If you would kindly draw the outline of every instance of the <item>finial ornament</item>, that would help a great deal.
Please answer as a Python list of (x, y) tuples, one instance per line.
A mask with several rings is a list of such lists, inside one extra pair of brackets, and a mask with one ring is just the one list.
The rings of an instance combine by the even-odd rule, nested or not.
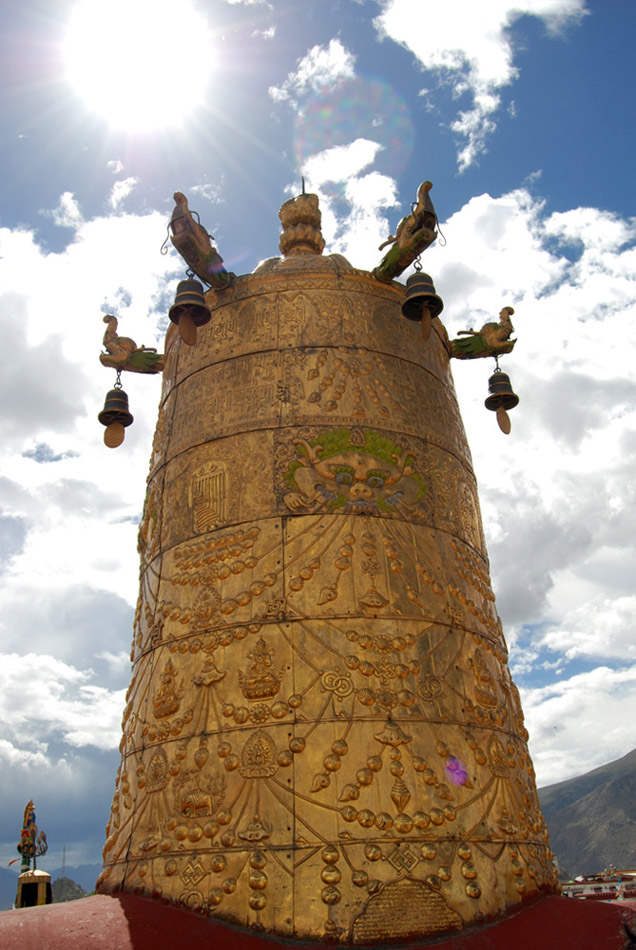
[(303, 190), (302, 194), (285, 202), (280, 208), (279, 215), (283, 228), (283, 232), (280, 238), (279, 247), (282, 254), (286, 257), (303, 254), (322, 254), (325, 244), (321, 231), (321, 214), (317, 195), (305, 193), (303, 177)]
[(415, 261), (420, 255), (437, 237), (437, 216), (429, 193), (433, 186), (427, 179), (418, 187), (417, 200), (411, 205), (411, 213), (401, 220), (394, 236), (392, 235), (380, 245), (379, 250), (383, 250), (386, 246), (393, 245), (373, 272), (374, 276), (382, 282), (389, 283)]
[(103, 339), (103, 344), (107, 352), (100, 354), (100, 360), (103, 366), (115, 368), (119, 371), (126, 370), (138, 373), (155, 373), (162, 372), (164, 367), (164, 355), (157, 353), (156, 348), (138, 347), (134, 340), (128, 337), (119, 336), (117, 332), (118, 320), (115, 316), (108, 314), (103, 317), (103, 321), (107, 326)]
[[(188, 265), (191, 272), (217, 291), (222, 291), (232, 285), (235, 275), (225, 270), (222, 258), (213, 244), (211, 235), (194, 217), (188, 206), (188, 200), (184, 194), (177, 191), (174, 195), (175, 205), (169, 226), (171, 240), (174, 246)], [(161, 251), (165, 254), (166, 241)]]
[(21, 865), (24, 872), (30, 870), (30, 863), (33, 859), (33, 868), (36, 869), (36, 858), (46, 853), (48, 849), (48, 845), (45, 833), (42, 831), (38, 832), (33, 801), (29, 801), (25, 808), (23, 824), (17, 849), (22, 859)]
[(466, 336), (465, 340), (455, 339), (450, 341), (451, 356), (458, 359), (472, 359), (496, 356), (512, 352), (516, 341), (510, 339), (514, 329), (510, 318), (514, 313), (514, 308), (505, 305), (500, 312), (500, 322), (489, 322), (483, 325), (478, 332), (473, 329), (459, 332), (459, 336)]

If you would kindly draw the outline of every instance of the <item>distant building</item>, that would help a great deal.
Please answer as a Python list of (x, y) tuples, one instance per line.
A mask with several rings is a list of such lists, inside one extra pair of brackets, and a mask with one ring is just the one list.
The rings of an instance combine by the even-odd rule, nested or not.
[(584, 900), (636, 900), (636, 869), (620, 870), (612, 867), (596, 875), (580, 875), (572, 880), (562, 883), (562, 892), (564, 896)]
[(52, 903), (51, 875), (47, 872), (37, 869), (22, 872), (18, 878), (16, 901), (16, 907), (21, 908), (44, 905)]

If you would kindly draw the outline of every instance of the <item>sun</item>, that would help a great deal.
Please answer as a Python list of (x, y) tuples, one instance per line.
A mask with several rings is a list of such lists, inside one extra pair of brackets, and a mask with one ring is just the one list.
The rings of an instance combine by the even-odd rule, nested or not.
[(133, 131), (147, 132), (180, 124), (204, 101), (213, 64), (212, 36), (206, 21), (187, 0), (79, 0), (71, 14), (63, 45), (67, 77), (75, 90), (91, 109), (103, 116), (112, 127)]

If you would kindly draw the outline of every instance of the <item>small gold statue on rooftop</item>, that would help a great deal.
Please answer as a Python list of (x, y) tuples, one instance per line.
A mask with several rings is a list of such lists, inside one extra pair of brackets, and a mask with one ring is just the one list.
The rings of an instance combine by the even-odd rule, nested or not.
[(516, 341), (510, 339), (514, 329), (511, 320), (514, 310), (511, 306), (505, 306), (500, 312), (500, 319), (498, 323), (493, 321), (485, 324), (477, 331), (471, 329), (464, 331), (459, 331), (459, 335), (468, 338), (463, 340), (455, 339), (450, 341), (451, 351), (451, 356), (460, 359), (471, 359), (496, 356), (512, 352)]
[(415, 261), (420, 255), (437, 238), (437, 216), (429, 193), (433, 186), (427, 179), (418, 187), (417, 201), (412, 204), (411, 213), (403, 218), (398, 225), (395, 236), (391, 236), (379, 246), (380, 251), (389, 245), (393, 245), (373, 272), (374, 277), (383, 282), (389, 283)]
[(223, 266), (223, 261), (212, 241), (211, 235), (194, 217), (188, 206), (188, 200), (184, 194), (178, 191), (174, 195), (175, 205), (170, 223), (171, 241), (194, 274), (217, 291), (230, 287), (234, 279), (234, 274), (227, 272)]
[(99, 355), (102, 365), (120, 370), (126, 370), (139, 373), (158, 373), (164, 370), (164, 355), (157, 352), (156, 348), (138, 347), (134, 340), (129, 337), (117, 335), (118, 321), (114, 315), (106, 314), (102, 321), (108, 325), (103, 338), (103, 344), (107, 352)]
[(48, 849), (47, 839), (44, 831), (39, 831), (37, 824), (33, 800), (27, 803), (24, 814), (23, 824), (17, 849), (21, 856), (21, 865), (24, 872), (30, 870), (30, 862), (33, 861), (33, 868), (36, 869), (36, 859), (46, 853)]

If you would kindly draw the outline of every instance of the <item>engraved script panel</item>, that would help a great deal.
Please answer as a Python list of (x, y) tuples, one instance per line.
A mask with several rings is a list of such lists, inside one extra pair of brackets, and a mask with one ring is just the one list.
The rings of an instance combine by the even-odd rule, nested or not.
[(223, 463), (211, 461), (205, 464), (191, 474), (188, 496), (188, 502), (192, 513), (193, 529), (196, 533), (204, 533), (226, 522), (228, 515), (228, 492), (226, 467)]

